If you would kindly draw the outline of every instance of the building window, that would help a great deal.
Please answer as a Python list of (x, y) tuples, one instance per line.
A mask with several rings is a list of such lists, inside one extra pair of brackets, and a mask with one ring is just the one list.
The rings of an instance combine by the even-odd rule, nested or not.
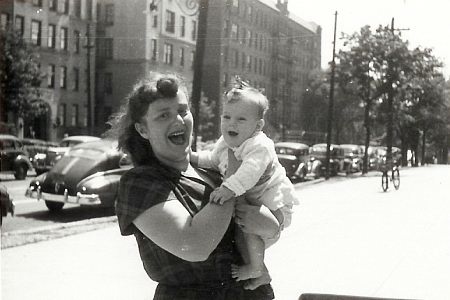
[(195, 59), (195, 51), (191, 51), (191, 69), (194, 69)]
[(232, 24), (231, 27), (231, 39), (233, 39), (238, 40), (238, 25), (234, 24)]
[(112, 59), (113, 57), (113, 39), (111, 38), (107, 38), (104, 40), (105, 58)]
[(114, 23), (114, 4), (107, 4), (105, 7), (105, 21), (106, 25), (113, 25)]
[(175, 31), (175, 13), (169, 10), (166, 10), (166, 29), (165, 27), (166, 32), (174, 33)]
[(5, 13), (1, 13), (0, 18), (0, 25), (2, 30), (6, 30), (7, 25), (9, 21), (9, 14)]
[(197, 25), (196, 21), (193, 20), (192, 23), (192, 32), (191, 34), (192, 40), (196, 41), (194, 40), (196, 40), (197, 30)]
[(83, 123), (83, 126), (86, 127), (88, 126), (88, 106), (86, 105), (84, 105)]
[(235, 68), (238, 68), (239, 64), (239, 52), (237, 50), (233, 50), (234, 52), (234, 59), (233, 63)]
[(92, 9), (93, 10), (92, 0), (86, 0), (86, 16), (87, 20), (92, 20), (93, 13)]
[(50, 64), (47, 68), (47, 84), (48, 88), (54, 88), (55, 80), (55, 65)]
[(52, 24), (49, 24), (48, 27), (48, 42), (47, 44), (48, 48), (55, 48), (56, 40), (56, 25)]
[(62, 13), (67, 14), (69, 14), (69, 0), (62, 0)]
[(32, 0), (32, 4), (35, 6), (42, 7), (42, 0)]
[(57, 5), (58, 1), (56, 0), (49, 0), (49, 10), (54, 11), (58, 10), (57, 9)]
[(75, 53), (79, 53), (80, 51), (80, 40), (81, 36), (79, 31), (74, 31), (75, 43)]
[(68, 29), (64, 27), (61, 27), (60, 32), (60, 46), (61, 50), (67, 50), (68, 46)]
[(40, 21), (32, 20), (31, 23), (31, 43), (34, 45), (40, 46), (41, 44), (41, 23)]
[(171, 44), (165, 43), (164, 46), (164, 63), (167, 64), (172, 65), (173, 61), (173, 45)]
[(185, 50), (182, 46), (180, 49), (179, 55), (180, 53), (180, 66), (184, 66), (185, 62)]
[(104, 76), (104, 90), (105, 94), (112, 94), (113, 87), (112, 84), (112, 73), (105, 73)]
[(24, 17), (22, 16), (16, 15), (15, 20), (15, 29), (20, 32), (20, 35), (23, 36), (24, 34)]
[(66, 88), (67, 74), (67, 68), (65, 66), (61, 66), (63, 67), (60, 67), (60, 88), (64, 89)]
[(65, 126), (66, 124), (66, 103), (65, 105), (64, 103), (59, 105), (58, 116), (59, 121), (61, 126)]
[(79, 69), (77, 68), (73, 68), (73, 89), (74, 91), (78, 91), (79, 89)]
[(153, 28), (157, 28), (158, 26), (158, 15), (154, 15), (156, 16), (153, 16), (153, 25), (152, 23)]
[(81, 1), (74, 1), (74, 10), (75, 10), (74, 12), (76, 17), (80, 18), (81, 16)]
[(79, 114), (78, 104), (73, 104), (72, 107), (72, 112), (71, 117), (72, 115), (71, 122), (71, 126), (77, 126), (78, 122)]
[(152, 39), (151, 42), (151, 50), (152, 56), (151, 54), (151, 59), (155, 61), (157, 60), (157, 55), (158, 51), (156, 50), (158, 50), (157, 45), (157, 39)]
[(186, 21), (186, 20), (185, 16), (181, 16), (180, 19), (180, 35), (181, 37), (185, 37)]

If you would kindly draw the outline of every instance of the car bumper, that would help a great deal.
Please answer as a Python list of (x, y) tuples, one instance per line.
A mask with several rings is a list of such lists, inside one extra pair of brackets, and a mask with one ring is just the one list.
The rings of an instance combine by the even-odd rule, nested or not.
[(42, 192), (39, 186), (36, 190), (34, 187), (29, 187), (25, 194), (27, 197), (36, 199), (41, 200), (57, 202), (73, 204), (84, 205), (98, 205), (102, 204), (101, 200), (98, 194), (83, 194), (79, 192), (74, 196), (68, 195), (67, 191), (66, 189), (64, 195), (54, 194)]

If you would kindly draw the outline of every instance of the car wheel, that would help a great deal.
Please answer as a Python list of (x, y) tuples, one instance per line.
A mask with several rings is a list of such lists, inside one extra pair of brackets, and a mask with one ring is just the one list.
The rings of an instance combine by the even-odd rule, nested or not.
[(14, 175), (16, 180), (22, 180), (26, 178), (27, 172), (27, 168), (23, 165), (18, 165), (15, 170), (15, 174)]
[(61, 211), (64, 205), (65, 204), (60, 202), (48, 201), (46, 199), (45, 203), (48, 209), (52, 212), (57, 212)]

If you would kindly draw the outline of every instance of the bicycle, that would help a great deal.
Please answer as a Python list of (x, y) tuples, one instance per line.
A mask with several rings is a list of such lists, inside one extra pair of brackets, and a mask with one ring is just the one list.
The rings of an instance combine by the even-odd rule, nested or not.
[[(384, 192), (386, 192), (389, 186), (389, 182), (390, 180), (393, 184), (395, 189), (398, 190), (400, 186), (400, 174), (398, 165), (395, 163), (390, 162), (390, 163), (386, 162), (386, 158), (383, 158), (383, 162), (381, 167), (382, 175), (382, 188)], [(389, 173), (390, 171), (390, 175), (389, 177)]]

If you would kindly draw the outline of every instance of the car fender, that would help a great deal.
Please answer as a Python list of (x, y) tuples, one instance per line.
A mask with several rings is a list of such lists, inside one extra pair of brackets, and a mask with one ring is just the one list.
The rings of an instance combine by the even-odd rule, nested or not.
[(300, 176), (306, 173), (307, 167), (305, 163), (304, 162), (300, 162), (295, 172), (296, 177), (297, 176)]
[(18, 166), (18, 165), (22, 164), (26, 164), (28, 169), (32, 169), (33, 167), (28, 157), (29, 156), (24, 155), (20, 154), (22, 155), (18, 155), (15, 160), (14, 165)]

